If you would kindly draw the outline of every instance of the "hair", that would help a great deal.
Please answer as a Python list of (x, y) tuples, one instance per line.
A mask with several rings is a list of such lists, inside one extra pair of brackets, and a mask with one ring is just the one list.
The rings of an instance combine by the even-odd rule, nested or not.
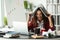
[(36, 15), (38, 10), (41, 11), (42, 15), (42, 20), (44, 20), (46, 22), (45, 20), (48, 18), (46, 17), (45, 16), (41, 10), (40, 8), (37, 8), (35, 12), (34, 13), (34, 21), (37, 22), (37, 16)]

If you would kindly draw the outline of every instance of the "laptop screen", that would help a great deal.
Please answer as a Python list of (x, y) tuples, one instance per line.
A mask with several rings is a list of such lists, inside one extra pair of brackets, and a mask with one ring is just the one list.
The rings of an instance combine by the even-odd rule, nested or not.
[(13, 25), (15, 32), (23, 34), (29, 34), (28, 31), (28, 29), (27, 22), (23, 22), (15, 21), (14, 20)]

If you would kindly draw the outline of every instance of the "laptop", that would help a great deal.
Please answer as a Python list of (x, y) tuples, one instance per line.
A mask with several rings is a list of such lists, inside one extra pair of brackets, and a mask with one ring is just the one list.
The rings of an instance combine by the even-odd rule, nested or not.
[(27, 22), (15, 21), (13, 21), (13, 25), (15, 32), (26, 35), (29, 35), (28, 29)]

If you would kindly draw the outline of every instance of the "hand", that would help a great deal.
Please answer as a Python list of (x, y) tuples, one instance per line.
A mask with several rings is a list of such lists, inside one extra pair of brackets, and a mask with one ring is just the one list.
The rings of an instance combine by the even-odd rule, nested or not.
[(31, 21), (29, 21), (28, 24), (28, 26), (31, 26)]
[(30, 24), (31, 22), (32, 21), (27, 22)]
[(42, 28), (42, 30), (45, 30), (45, 28)]
[(51, 19), (51, 15), (52, 17), (51, 13), (48, 17), (48, 19)]

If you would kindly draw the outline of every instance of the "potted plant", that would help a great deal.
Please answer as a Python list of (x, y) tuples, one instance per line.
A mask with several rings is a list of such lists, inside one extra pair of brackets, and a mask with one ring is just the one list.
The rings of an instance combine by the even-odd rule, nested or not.
[(8, 24), (7, 17), (4, 17), (4, 26), (7, 27), (8, 27)]
[(24, 0), (24, 7), (27, 11), (28, 7), (28, 1)]
[(33, 6), (31, 2), (29, 5), (30, 5), (30, 10), (33, 11), (32, 6)]
[[(26, 0), (24, 0), (24, 7), (27, 11), (29, 8), (32, 12), (32, 5), (33, 7), (32, 3), (28, 3), (28, 1)], [(28, 8), (28, 6), (29, 6), (29, 7)]]

